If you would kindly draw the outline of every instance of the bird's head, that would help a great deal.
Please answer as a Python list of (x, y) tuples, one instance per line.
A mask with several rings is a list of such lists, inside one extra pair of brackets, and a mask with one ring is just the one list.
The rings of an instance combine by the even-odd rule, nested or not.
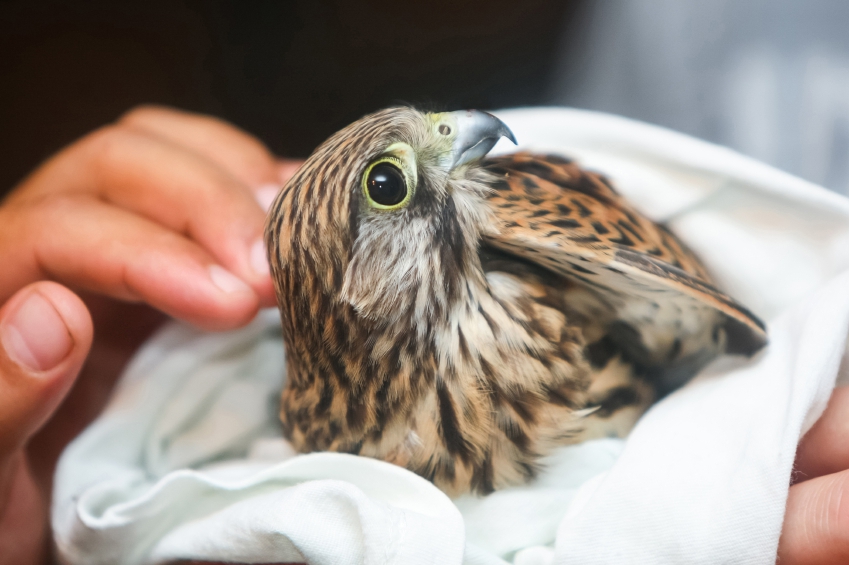
[[(427, 114), (405, 106), (373, 113), (341, 130), (319, 147), (279, 194), (270, 211), (266, 233), (273, 274), (282, 307), (297, 297), (320, 295), (352, 306), (359, 316), (377, 322), (391, 322), (405, 315), (427, 315), (445, 309), (465, 285), (465, 280), (479, 264), (476, 251), (481, 234), (491, 223), (484, 200), (490, 174), (477, 164), (502, 136), (516, 142), (510, 130), (496, 117), (476, 110)], [(308, 306), (314, 317), (316, 302)]]

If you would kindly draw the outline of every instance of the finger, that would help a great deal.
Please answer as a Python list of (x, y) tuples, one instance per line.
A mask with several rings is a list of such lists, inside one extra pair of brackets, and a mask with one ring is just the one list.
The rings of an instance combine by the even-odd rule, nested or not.
[(277, 173), (278, 181), (282, 186), (289, 181), (289, 180), (303, 164), (305, 160), (299, 159), (279, 159), (277, 162)]
[(279, 181), (275, 159), (265, 146), (259, 140), (247, 133), (217, 118), (190, 113), (160, 106), (140, 106), (127, 113), (119, 120), (120, 124), (152, 134), (189, 149), (212, 162), (217, 164), (242, 183), (254, 189), (269, 184), (278, 185)]
[(835, 389), (826, 409), (820, 418), (802, 439), (798, 448), (794, 471), (794, 478), (797, 482), (849, 469), (849, 432), (849, 387), (840, 387)]
[(294, 160), (284, 159), (277, 162), (277, 172), (279, 181), (279, 185), (270, 184), (259, 188), (255, 191), (255, 195), (262, 208), (267, 212), (270, 208), (279, 191), (290, 179), (304, 162), (301, 160)]
[(791, 486), (788, 498), (785, 519), (778, 549), (778, 562), (782, 565), (820, 565), (849, 563), (849, 470), (823, 476)]
[(76, 377), (91, 346), (93, 330), (90, 316), (82, 301), (68, 289), (51, 282), (40, 282), (28, 286), (16, 293), (0, 310), (0, 457), (8, 457), (21, 449), (29, 437), (41, 426), (62, 400)]
[(126, 300), (142, 300), (168, 314), (207, 329), (233, 328), (248, 322), (257, 312), (259, 300), (255, 291), (218, 263), (209, 253), (194, 242), (144, 218), (85, 195), (68, 195), (18, 204), (14, 209), (0, 210), (0, 222), (7, 222), (9, 229), (0, 231), (0, 256), (6, 257), (6, 265), (17, 265), (18, 269), (9, 269), (0, 282), (0, 290), (19, 287), (29, 281), (47, 278), (62, 281), (72, 286)]
[(5, 465), (5, 479), (0, 479), (0, 486), (3, 490), (0, 496), (0, 554), (3, 558), (3, 563), (31, 565), (46, 563), (46, 546), (44, 540), (46, 533), (46, 507), (43, 496), (29, 471), (26, 459), (23, 452), (19, 451)]
[(43, 425), (68, 392), (81, 368), (92, 342), (92, 324), (88, 312), (80, 299), (67, 289), (51, 282), (40, 282), (21, 289), (0, 310), (0, 555), (10, 563), (36, 563), (42, 554), (45, 518), (43, 504), (37, 488), (28, 470), (22, 448), (35, 431)]
[[(225, 172), (183, 148), (139, 132), (113, 127), (96, 132), (57, 156), (45, 169), (28, 181), (28, 187), (17, 200), (55, 194), (60, 186), (66, 191), (91, 194), (123, 208), (137, 213), (178, 233), (185, 234), (206, 249), (220, 264), (253, 287), (264, 305), (274, 305), (273, 287), (270, 279), (262, 234), (265, 215), (249, 190)], [(16, 202), (16, 195), (12, 194), (11, 202)]]

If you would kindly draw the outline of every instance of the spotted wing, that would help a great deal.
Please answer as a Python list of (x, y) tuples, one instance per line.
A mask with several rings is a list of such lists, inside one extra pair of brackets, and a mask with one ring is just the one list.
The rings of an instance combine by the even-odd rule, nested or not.
[(614, 313), (608, 322), (613, 327), (625, 327), (638, 332), (647, 355), (656, 359), (687, 355), (704, 357), (704, 349), (710, 349), (751, 355), (766, 344), (765, 325), (743, 306), (714, 287), (706, 270), (694, 254), (666, 228), (642, 216), (619, 195), (604, 176), (584, 170), (564, 157), (518, 153), (489, 159), (483, 165), (497, 177), (489, 200), (499, 223), (499, 234), (486, 239), (486, 244), (581, 282)]

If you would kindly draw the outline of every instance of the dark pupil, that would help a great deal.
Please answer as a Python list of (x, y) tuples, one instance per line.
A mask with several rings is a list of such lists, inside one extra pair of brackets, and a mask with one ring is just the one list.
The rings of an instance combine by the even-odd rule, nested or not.
[(373, 201), (381, 205), (388, 206), (395, 205), (403, 201), (407, 193), (407, 189), (403, 175), (400, 170), (396, 167), (387, 163), (381, 163), (376, 165), (370, 170), (366, 185), (369, 195)]

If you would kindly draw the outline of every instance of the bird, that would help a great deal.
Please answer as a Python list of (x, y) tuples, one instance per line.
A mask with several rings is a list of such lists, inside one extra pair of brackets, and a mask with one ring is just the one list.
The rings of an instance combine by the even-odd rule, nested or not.
[(606, 176), (585, 169), (567, 156), (524, 152), (486, 157), (499, 138), (517, 142), (508, 126), (492, 114), (476, 110), (430, 113), (403, 105), (377, 111), (345, 127), (319, 146), (278, 194), (269, 211), (264, 233), (279, 306), (286, 354), (286, 381), (280, 397), (282, 432), (298, 452), (333, 451), (380, 459), (413, 470), (452, 497), (468, 493), (483, 495), (532, 480), (544, 466), (545, 457), (558, 447), (594, 438), (624, 436), (651, 404), (683, 384), (722, 353), (752, 356), (768, 342), (765, 326), (752, 312), (716, 288), (702, 262), (669, 228), (648, 219), (625, 200)]

